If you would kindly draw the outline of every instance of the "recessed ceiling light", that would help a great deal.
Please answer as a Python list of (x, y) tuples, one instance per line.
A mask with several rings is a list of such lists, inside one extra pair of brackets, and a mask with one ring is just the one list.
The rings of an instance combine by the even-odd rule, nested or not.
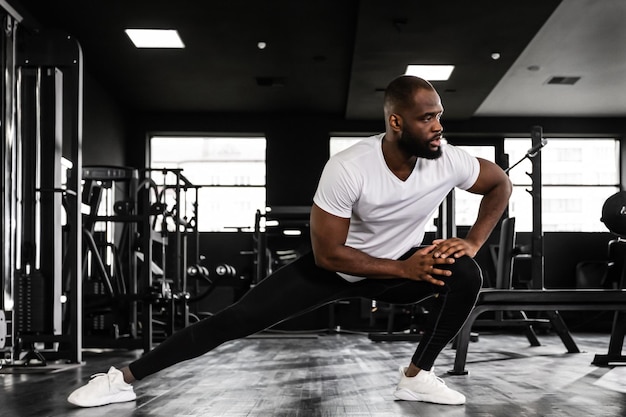
[(299, 236), (303, 233), (299, 230), (292, 230), (288, 229), (283, 231), (283, 234), (287, 236)]
[(125, 31), (133, 43), (137, 48), (184, 48), (185, 46), (176, 30), (164, 29), (126, 29)]
[(454, 68), (454, 65), (408, 65), (406, 70), (405, 75), (410, 75), (417, 76), (424, 79), (431, 81), (443, 81), (448, 80)]

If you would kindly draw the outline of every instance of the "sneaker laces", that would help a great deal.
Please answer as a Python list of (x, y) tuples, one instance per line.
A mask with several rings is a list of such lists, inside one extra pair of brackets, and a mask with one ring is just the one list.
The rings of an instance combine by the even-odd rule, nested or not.
[(89, 384), (93, 383), (97, 381), (99, 377), (105, 377), (107, 381), (109, 388), (110, 391), (112, 383), (111, 378), (110, 378), (108, 373), (98, 373), (90, 375), (90, 379)]
[(429, 371), (424, 371), (427, 372), (429, 374), (429, 378), (427, 378), (428, 383), (432, 384), (436, 384), (438, 383), (442, 385), (446, 386), (446, 384), (444, 380), (436, 375), (434, 372), (434, 368)]

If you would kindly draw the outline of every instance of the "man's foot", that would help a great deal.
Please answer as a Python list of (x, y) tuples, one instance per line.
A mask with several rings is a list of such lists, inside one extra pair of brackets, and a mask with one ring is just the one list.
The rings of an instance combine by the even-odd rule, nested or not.
[(440, 404), (453, 405), (460, 405), (465, 404), (466, 399), (464, 395), (447, 387), (444, 381), (436, 376), (433, 370), (429, 371), (422, 370), (414, 377), (406, 377), (404, 368), (400, 368), (401, 379), (393, 395), (398, 399), (409, 401), (420, 401)]
[(123, 377), (122, 372), (112, 367), (105, 373), (93, 374), (89, 383), (77, 389), (70, 394), (67, 400), (72, 404), (82, 407), (92, 407), (115, 403), (131, 401), (135, 400), (136, 398), (132, 385), (125, 383)]

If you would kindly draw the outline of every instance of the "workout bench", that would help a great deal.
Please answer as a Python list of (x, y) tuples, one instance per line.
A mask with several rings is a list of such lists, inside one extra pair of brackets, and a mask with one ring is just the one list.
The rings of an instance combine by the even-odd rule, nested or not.
[(465, 368), (472, 326), (479, 315), (487, 311), (546, 311), (551, 323), (563, 342), (569, 353), (576, 353), (580, 352), (558, 312), (567, 310), (574, 311), (598, 311), (604, 310), (616, 312), (607, 355), (596, 355), (592, 363), (599, 366), (606, 366), (614, 362), (626, 362), (626, 357), (621, 352), (626, 331), (626, 290), (621, 289), (549, 290), (524, 290), (484, 289), (480, 292), (476, 305), (456, 338), (456, 351), (454, 368), (448, 372), (455, 375), (462, 375), (468, 373)]
[[(607, 355), (596, 355), (592, 363), (599, 366), (607, 366), (611, 363), (626, 362), (626, 356), (621, 354), (626, 331), (626, 289), (624, 289), (624, 269), (623, 262), (614, 262), (612, 266), (616, 275), (613, 280), (618, 284), (617, 288), (609, 289), (512, 289), (511, 276), (512, 259), (514, 258), (515, 238), (514, 234), (515, 218), (506, 218), (502, 223), (499, 244), (499, 254), (496, 267), (496, 288), (484, 288), (480, 291), (475, 307), (456, 337), (454, 343), (456, 350), (454, 366), (450, 374), (463, 375), (468, 373), (465, 368), (472, 328), (481, 314), (488, 311), (501, 312), (505, 311), (522, 312), (522, 320), (494, 320), (491, 324), (502, 325), (512, 324), (526, 327), (526, 335), (533, 346), (540, 345), (532, 329), (532, 325), (542, 321), (549, 322), (562, 340), (569, 353), (580, 353), (578, 347), (558, 311), (615, 311), (612, 331)], [(622, 242), (615, 242), (612, 248), (612, 257), (617, 260), (623, 259), (626, 252), (626, 245)], [(537, 320), (525, 318), (525, 311), (539, 311), (547, 313), (549, 320)]]

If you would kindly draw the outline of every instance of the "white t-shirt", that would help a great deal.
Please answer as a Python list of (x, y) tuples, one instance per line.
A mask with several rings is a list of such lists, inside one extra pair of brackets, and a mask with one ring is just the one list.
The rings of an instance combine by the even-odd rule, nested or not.
[[(396, 259), (413, 247), (419, 246), (423, 240), (426, 222), (453, 188), (468, 189), (475, 183), (479, 174), (479, 161), (466, 152), (442, 141), (442, 157), (432, 160), (419, 157), (413, 171), (406, 181), (399, 180), (387, 166), (382, 153), (382, 140), (384, 133), (363, 140), (331, 157), (323, 170), (314, 199), (315, 204), (325, 211), (339, 217), (351, 219), (346, 244), (374, 257), (389, 259)], [(339, 273), (345, 279), (352, 282), (365, 278)]]

